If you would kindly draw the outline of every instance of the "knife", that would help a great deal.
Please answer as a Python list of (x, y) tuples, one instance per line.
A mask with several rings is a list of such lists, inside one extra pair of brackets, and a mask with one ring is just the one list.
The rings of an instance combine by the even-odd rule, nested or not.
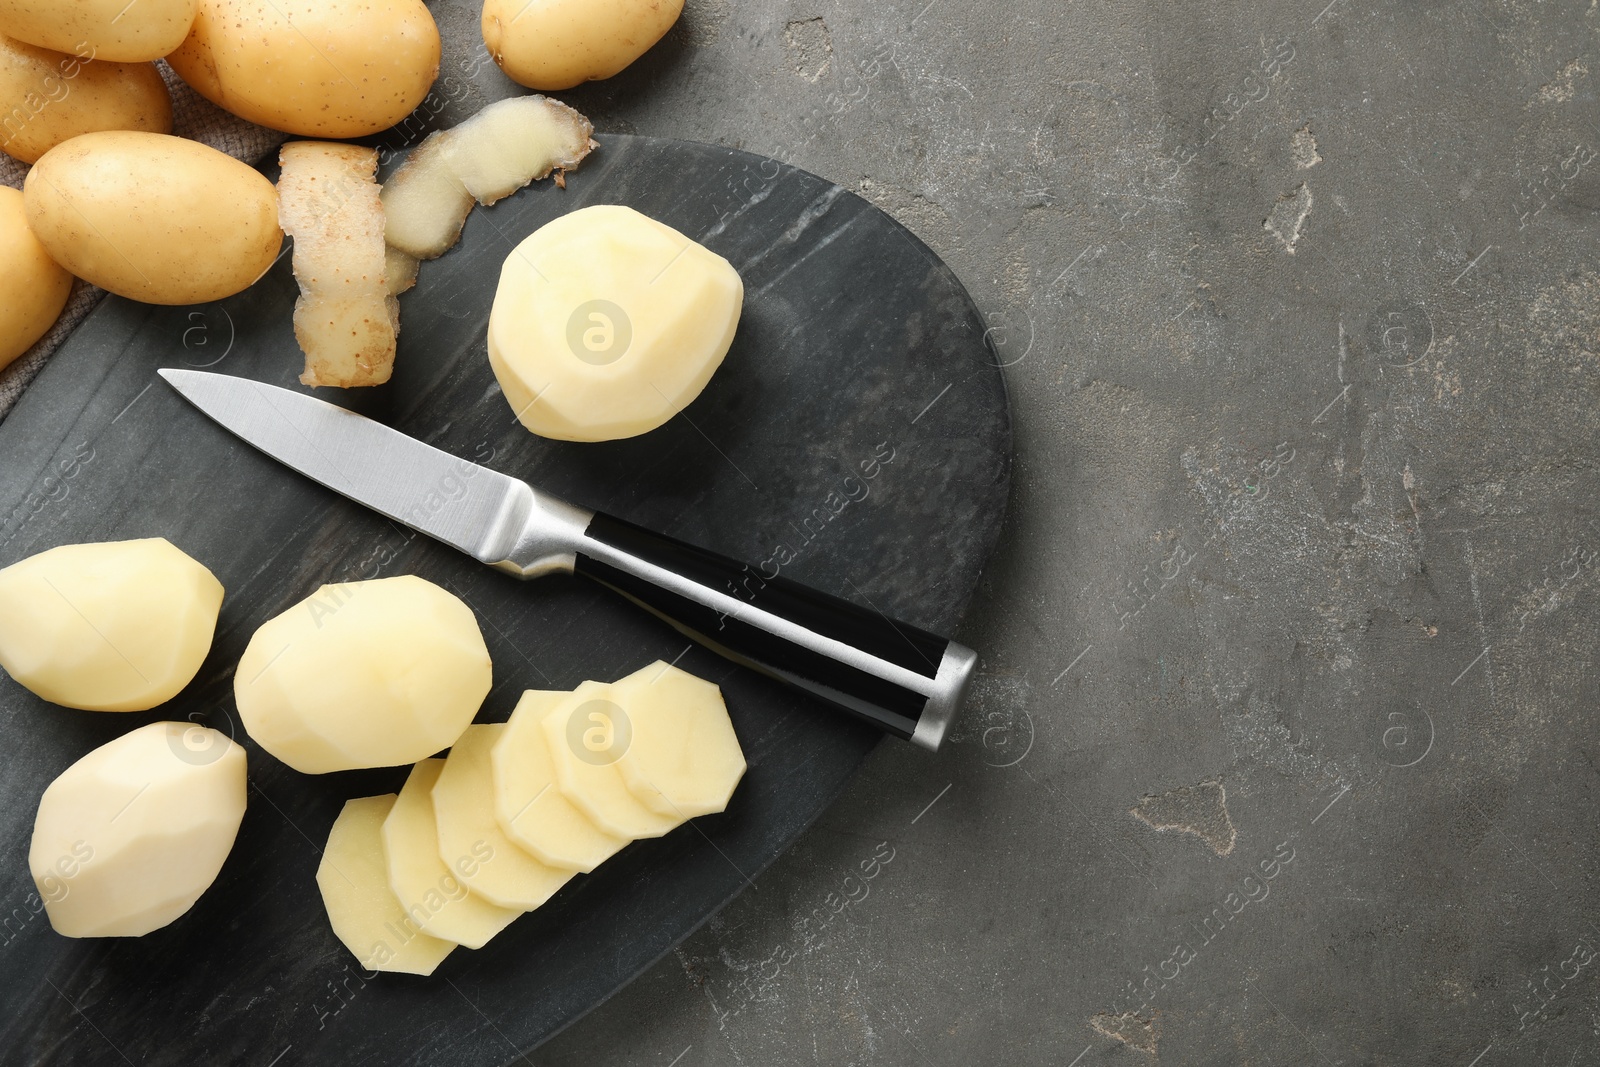
[(937, 751), (958, 708), (978, 658), (965, 646), (810, 587), (604, 514), (577, 508), (516, 479), (446, 453), (364, 416), (298, 392), (226, 374), (164, 368), (157, 372), (195, 407), (247, 443), (320, 484), (498, 569), (526, 579), (564, 571), (584, 575), (620, 593), (713, 651), (802, 690), (919, 747)]

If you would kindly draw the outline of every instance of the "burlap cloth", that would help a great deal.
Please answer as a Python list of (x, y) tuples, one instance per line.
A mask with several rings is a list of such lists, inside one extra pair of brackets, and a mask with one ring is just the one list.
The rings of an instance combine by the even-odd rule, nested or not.
[[(254, 165), (287, 138), (282, 133), (251, 124), (224, 111), (198, 95), (182, 81), (162, 62), (159, 66), (173, 97), (174, 133), (201, 142)], [(55, 350), (105, 295), (104, 290), (77, 280), (60, 319), (41, 340), (0, 373), (0, 420), (4, 417)], [(0, 152), (0, 183), (20, 189), (28, 167)]]

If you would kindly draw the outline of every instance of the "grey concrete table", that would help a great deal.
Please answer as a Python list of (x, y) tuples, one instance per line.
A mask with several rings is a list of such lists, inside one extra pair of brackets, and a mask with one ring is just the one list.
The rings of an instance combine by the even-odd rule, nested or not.
[(918, 0), (905, 4), (690, 2), (684, 21), (654, 55), (616, 80), (567, 95), (603, 128), (720, 142), (783, 158), (857, 190), (899, 217), (948, 260), (991, 316), (1016, 408), (1018, 470), (1008, 534), (964, 637), (985, 655), (976, 696), (952, 743), (936, 757), (885, 743), (822, 824), (681, 950), (533, 1055), (537, 1064), (884, 1064), (1562, 1064), (1600, 1061), (1600, 974), (1595, 822), (1600, 780), (1594, 649), (1600, 592), (1596, 435), (1599, 390), (1600, 12), (1590, 0), (1415, 5), (1357, 0), (1213, 4)]
[[(1600, 956), (1593, 814), (1600, 797), (1600, 732), (1593, 709), (1600, 538), (1594, 463), (1600, 364), (1598, 9), (1592, 0), (1431, 5), (1351, 0), (1210, 4), (917, 0), (905, 5), (691, 0), (684, 20), (650, 56), (617, 79), (563, 95), (607, 129), (715, 142), (783, 158), (858, 191), (909, 225), (957, 270), (988, 314), (1013, 390), (1019, 464), (1008, 534), (962, 637), (985, 655), (970, 711), (937, 757), (886, 742), (818, 827), (680, 950), (526, 1060), (540, 1065), (919, 1064), (1569, 1064), (1600, 1060)], [(443, 0), (433, 6), (450, 45), (442, 87), (449, 117), (508, 91), (476, 43), (475, 2)]]

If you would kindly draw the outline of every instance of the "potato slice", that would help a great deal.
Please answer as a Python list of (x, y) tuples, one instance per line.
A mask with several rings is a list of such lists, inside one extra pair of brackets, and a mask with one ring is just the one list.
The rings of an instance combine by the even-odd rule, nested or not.
[(292, 264), (301, 292), (294, 311), (295, 335), (307, 359), (300, 381), (307, 386), (361, 387), (380, 384), (390, 379), (396, 350), (398, 307), (389, 285), (383, 208), (376, 180), (377, 150), (353, 145), (303, 141), (287, 143), (280, 151), (279, 216), (282, 229), (294, 239)]
[(747, 767), (718, 686), (659, 660), (611, 685), (614, 700), (627, 709), (631, 722), (631, 742), (616, 764), (632, 795), (656, 813), (686, 818), (723, 811)]
[(558, 788), (600, 829), (618, 837), (647, 838), (662, 836), (685, 820), (651, 811), (630, 793), (615, 763), (630, 745), (631, 717), (608, 685), (587, 680), (540, 721), (554, 763)]
[(333, 825), (315, 877), (335, 936), (355, 955), (364, 970), (430, 975), (457, 944), (425, 934), (401, 906), (389, 885), (381, 835), (382, 827), (396, 800), (395, 793), (348, 800)]
[(231, 849), (246, 808), (247, 776), (245, 751), (220, 732), (187, 722), (157, 722), (135, 729), (86, 754), (54, 780), (40, 799), (29, 854), (29, 865), (53, 928), (69, 937), (138, 936), (167, 925), (188, 911), (215, 879)]
[(725, 259), (671, 227), (624, 206), (596, 204), (556, 218), (522, 241), (505, 261), (489, 321), (487, 343), (491, 366), (510, 406), (527, 430), (552, 439), (593, 442), (637, 436), (663, 425), (698, 396), (722, 362), (732, 343), (742, 310), (743, 283), (736, 269)]
[(438, 829), (431, 794), (446, 761), (426, 758), (414, 766), (384, 823), (381, 832), (390, 887), (405, 911), (425, 934), (475, 949), (480, 948), (523, 913), (519, 910), (500, 907), (468, 890), (457, 873), (489, 858), (486, 849), (452, 860), (454, 871), (440, 858)]
[(432, 792), (438, 831), (440, 856), (472, 891), (494, 904), (513, 909), (532, 910), (543, 904), (573, 876), (575, 870), (547, 865), (518, 847), (500, 828), (495, 817), (495, 791), (491, 776), (490, 751), (505, 729), (505, 724), (482, 724), (469, 726), (452, 748)]
[(455, 244), (475, 198), (486, 206), (557, 170), (575, 169), (594, 146), (592, 123), (574, 109), (541, 96), (523, 96), (495, 102), (453, 129), (435, 132), (423, 141), (384, 185), (382, 193), (388, 244), (418, 259), (435, 259)]
[(258, 627), (239, 663), (234, 682), (236, 702), (244, 727), (263, 748), (298, 771), (312, 773), (409, 764), (450, 746), (471, 722), (492, 684), (492, 664), (472, 610), (455, 595), (417, 576), (404, 576), (328, 586)]
[(19, 683), (43, 699), (68, 707), (97, 711), (141, 711), (156, 707), (181, 691), (198, 672), (211, 646), (224, 591), (212, 572), (163, 538), (59, 546), (0, 569), (0, 665)]
[(526, 691), (490, 752), (496, 819), (509, 838), (549, 865), (588, 873), (629, 843), (629, 838), (603, 832), (561, 792), (556, 780), (555, 766), (542, 724), (544, 717), (572, 694), (565, 692)]

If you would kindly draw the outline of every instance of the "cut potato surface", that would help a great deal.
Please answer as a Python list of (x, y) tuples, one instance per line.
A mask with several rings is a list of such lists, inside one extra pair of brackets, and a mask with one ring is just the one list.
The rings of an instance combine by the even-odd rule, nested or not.
[(526, 691), (490, 751), (496, 820), (509, 838), (549, 865), (587, 873), (624, 847), (630, 839), (600, 830), (558, 787), (554, 763), (542, 723), (547, 714), (571, 695), (565, 692)]
[(0, 368), (7, 366), (48, 332), (59, 316), (71, 292), (72, 276), (55, 262), (28, 226), (22, 192), (8, 187), (0, 187), (0, 273), (6, 278), (7, 298), (0, 306)]
[(661, 426), (700, 394), (730, 348), (742, 309), (743, 283), (731, 263), (675, 230), (624, 206), (604, 205), (580, 209), (549, 222), (523, 241), (505, 260), (488, 327), (488, 350), (493, 370), (516, 417), (533, 433), (561, 440), (598, 441), (632, 437)]
[(453, 860), (454, 872), (440, 856), (438, 831), (431, 794), (445, 763), (440, 759), (426, 759), (416, 764), (383, 824), (382, 837), (390, 887), (408, 915), (426, 934), (476, 949), (481, 947), (523, 913), (518, 909), (502, 908), (471, 892), (456, 873), (490, 860), (487, 848)]
[(388, 283), (383, 209), (376, 180), (377, 150), (353, 145), (303, 141), (285, 144), (280, 152), (281, 176), (278, 183), (280, 224), (294, 240), (292, 265), (301, 292), (294, 309), (295, 336), (307, 358), (301, 383), (310, 386), (357, 387), (381, 384), (390, 378), (396, 351), (398, 307)]
[(29, 852), (29, 866), (53, 928), (69, 937), (138, 936), (166, 925), (188, 911), (217, 876), (233, 844), (246, 807), (246, 762), (244, 750), (218, 731), (185, 722), (157, 722), (138, 728), (88, 753), (56, 778), (41, 797)]
[(15, 680), (43, 699), (68, 707), (98, 711), (144, 711), (174, 697), (196, 674), (210, 649), (224, 589), (210, 571), (164, 539), (153, 539), (61, 546), (27, 558), (0, 571), (0, 664)]
[(0, 126), (0, 150), (23, 162), (33, 163), (54, 146), (80, 134), (109, 130), (135, 130), (170, 134), (172, 127), (172, 102), (167, 88), (155, 64), (94, 61), (0, 36), (0, 115), (6, 120)]
[(242, 722), (263, 748), (295, 769), (308, 773), (408, 764), (449, 747), (472, 720), (492, 684), (492, 664), (473, 612), (458, 597), (418, 577), (409, 575), (321, 588), (312, 596), (262, 625), (253, 635), (235, 673), (235, 695)]
[(383, 185), (382, 200), (385, 213), (386, 239), (391, 246), (419, 260), (436, 258), (456, 243), (474, 200), (443, 154), (444, 130), (428, 137), (412, 151), (407, 160)]
[(432, 792), (439, 837), (439, 854), (470, 889), (492, 903), (517, 910), (532, 910), (543, 904), (574, 875), (573, 869), (548, 866), (516, 845), (500, 828), (495, 816), (495, 791), (491, 775), (490, 751), (505, 729), (504, 724), (470, 725), (453, 746)]
[(412, 288), (416, 284), (420, 263), (416, 257), (391, 246), (386, 247), (385, 268), (386, 285), (390, 294), (397, 297)]
[(723, 811), (747, 767), (718, 686), (659, 660), (611, 685), (613, 698), (626, 709), (631, 721), (631, 742), (616, 764), (632, 795), (659, 814), (688, 818)]
[(424, 934), (390, 889), (382, 841), (382, 827), (395, 802), (394, 794), (348, 800), (332, 827), (315, 877), (335, 936), (356, 956), (362, 969), (430, 975), (457, 944)]
[(435, 132), (423, 141), (383, 186), (388, 244), (418, 259), (434, 259), (455, 244), (475, 199), (487, 206), (556, 170), (575, 169), (593, 147), (591, 122), (570, 107), (540, 96), (521, 96), (493, 103), (453, 129)]
[(559, 790), (601, 830), (622, 838), (660, 837), (685, 821), (681, 817), (662, 815), (644, 806), (629, 791), (617, 767), (618, 757), (629, 748), (630, 715), (618, 702), (610, 686), (588, 680), (549, 712), (540, 723), (552, 756)]

